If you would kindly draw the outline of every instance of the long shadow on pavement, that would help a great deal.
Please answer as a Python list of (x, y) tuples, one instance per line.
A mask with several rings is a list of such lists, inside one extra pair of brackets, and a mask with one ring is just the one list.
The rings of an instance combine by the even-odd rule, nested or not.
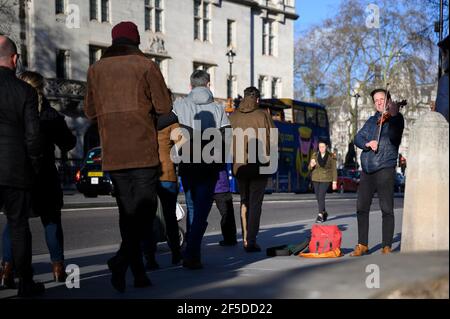
[[(263, 267), (261, 271), (251, 266), (267, 259), (265, 249), (269, 247), (284, 244), (294, 244), (302, 242), (309, 235), (310, 229), (306, 229), (306, 225), (298, 225), (294, 226), (280, 227), (268, 229), (261, 228), (258, 239), (263, 249), (262, 253), (246, 253), (240, 244), (234, 247), (221, 247), (217, 244), (222, 235), (214, 235), (206, 236), (203, 241), (203, 257), (204, 269), (195, 271), (184, 269), (180, 266), (171, 266), (170, 261), (171, 257), (166, 246), (160, 247), (160, 253), (157, 257), (158, 261), (163, 268), (159, 270), (147, 273), (155, 286), (145, 289), (136, 289), (132, 287), (132, 277), (129, 271), (127, 278), (127, 292), (123, 294), (116, 293), (110, 285), (110, 274), (105, 265), (107, 259), (111, 257), (114, 253), (107, 253), (90, 256), (66, 259), (66, 264), (77, 264), (81, 270), (80, 289), (67, 289), (64, 285), (48, 288), (46, 292), (45, 298), (171, 298), (192, 298), (196, 292), (206, 289), (210, 286), (219, 285), (223, 282), (238, 277), (241, 270), (250, 272), (249, 277), (254, 272), (264, 271)], [(41, 271), (48, 272), (48, 264), (44, 263), (35, 264), (38, 276)], [(87, 266), (93, 269), (87, 273), (82, 272)], [(94, 268), (104, 268), (98, 271)]]
[[(160, 246), (157, 258), (162, 269), (147, 273), (155, 286), (143, 289), (137, 289), (132, 286), (133, 279), (129, 271), (127, 278), (127, 291), (123, 294), (116, 292), (110, 285), (110, 274), (106, 266), (106, 260), (112, 256), (114, 252), (104, 252), (94, 255), (66, 259), (66, 264), (74, 264), (80, 267), (80, 288), (69, 289), (63, 284), (49, 284), (44, 298), (57, 299), (73, 298), (78, 299), (104, 298), (121, 299), (154, 299), (165, 298), (169, 299), (212, 298), (272, 298), (277, 297), (290, 298), (289, 293), (296, 298), (311, 297), (308, 291), (302, 292), (297, 291), (291, 279), (299, 277), (307, 279), (308, 268), (317, 269), (320, 265), (340, 263), (350, 259), (346, 257), (332, 260), (305, 259), (294, 256), (270, 258), (266, 256), (265, 248), (285, 244), (295, 244), (301, 242), (310, 235), (310, 223), (291, 226), (283, 226), (268, 228), (261, 227), (258, 240), (263, 250), (261, 253), (246, 253), (240, 244), (234, 247), (220, 247), (217, 242), (222, 239), (221, 235), (210, 235), (205, 237), (203, 241), (203, 256), (204, 270), (187, 270), (179, 266), (170, 265), (171, 257), (166, 245)], [(39, 263), (34, 265), (38, 276), (48, 273), (49, 265), (45, 263)], [(348, 245), (352, 236), (349, 233), (342, 249), (345, 254), (352, 250)], [(339, 228), (345, 232), (350, 224), (339, 224)], [(396, 234), (395, 242), (400, 241), (400, 234)], [(372, 252), (380, 248), (376, 246), (371, 249)]]

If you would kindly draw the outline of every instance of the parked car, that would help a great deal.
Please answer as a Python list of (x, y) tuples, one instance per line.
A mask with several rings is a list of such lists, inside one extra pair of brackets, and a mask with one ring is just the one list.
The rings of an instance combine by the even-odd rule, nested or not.
[(347, 192), (357, 192), (358, 186), (359, 186), (360, 176), (360, 171), (353, 169), (338, 169), (338, 177), (337, 181), (338, 187), (338, 192), (342, 193)]
[(76, 174), (75, 179), (75, 183), (78, 191), (83, 194), (87, 197), (96, 197), (99, 195), (114, 195), (114, 190), (112, 182), (108, 173), (102, 171), (101, 159), (102, 160), (100, 147), (96, 147), (88, 151), (87, 155), (80, 170)]
[(398, 193), (403, 193), (405, 190), (405, 180), (406, 180), (405, 176), (400, 173), (396, 173), (395, 183), (394, 187), (394, 191)]

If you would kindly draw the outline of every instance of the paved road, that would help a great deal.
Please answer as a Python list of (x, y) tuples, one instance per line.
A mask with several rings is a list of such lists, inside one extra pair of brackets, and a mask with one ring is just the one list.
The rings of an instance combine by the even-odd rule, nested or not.
[[(63, 214), (63, 224), (65, 236), (65, 250), (82, 249), (97, 246), (113, 245), (120, 242), (120, 236), (118, 226), (118, 212), (116, 207), (95, 207), (91, 208), (82, 208), (64, 209)], [(266, 226), (315, 219), (317, 212), (317, 205), (311, 194), (303, 195), (282, 195), (274, 194), (265, 196), (261, 225)], [(355, 196), (351, 194), (332, 194), (327, 203), (327, 209), (331, 217), (353, 214), (356, 206)], [(48, 254), (42, 227), (39, 219), (32, 219), (30, 223), (33, 235), (33, 255)], [(214, 204), (209, 219), (208, 233), (220, 232), (220, 215)], [(234, 206), (238, 231), (240, 231), (239, 206), (236, 201)], [(403, 198), (395, 198), (395, 208), (401, 208), (403, 204)], [(5, 216), (0, 215), (0, 229), (3, 229), (6, 220)], [(378, 200), (374, 200), (373, 210), (379, 210)], [(101, 197), (95, 202), (102, 202)], [(184, 227), (184, 219), (180, 224)], [(69, 198), (67, 202), (74, 202)], [(102, 201), (110, 200), (107, 198)]]
[[(329, 200), (328, 209), (331, 213), (330, 224), (338, 224), (343, 232), (342, 250), (346, 256), (338, 259), (307, 259), (294, 256), (267, 258), (264, 251), (256, 254), (246, 254), (240, 246), (223, 248), (216, 244), (221, 237), (218, 233), (219, 215), (215, 207), (212, 212), (208, 232), (204, 239), (203, 256), (204, 270), (194, 272), (170, 264), (170, 254), (166, 244), (159, 246), (158, 260), (163, 269), (148, 274), (155, 285), (147, 289), (133, 289), (131, 273), (127, 277), (127, 292), (119, 295), (109, 284), (110, 273), (104, 263), (116, 251), (119, 238), (117, 226), (117, 212), (115, 208), (65, 210), (63, 216), (66, 235), (66, 263), (80, 267), (80, 289), (68, 289), (65, 285), (52, 282), (46, 251), (38, 221), (31, 221), (35, 235), (33, 260), (36, 280), (46, 283), (47, 292), (43, 298), (175, 298), (184, 300), (195, 298), (250, 298), (254, 299), (277, 298), (369, 298), (380, 296), (399, 296), (399, 289), (403, 287), (407, 291), (416, 293), (421, 286), (425, 292), (421, 297), (430, 296), (429, 292), (440, 292), (436, 297), (448, 299), (448, 252), (419, 255), (399, 254), (401, 234), (403, 199), (395, 199), (396, 224), (393, 248), (396, 253), (389, 258), (380, 254), (381, 226), (381, 214), (375, 199), (371, 221), (371, 229), (369, 236), (371, 255), (358, 259), (348, 257), (357, 240), (357, 225), (354, 213), (355, 199), (338, 197)], [(273, 201), (268, 198), (265, 203), (259, 242), (263, 248), (275, 245), (299, 242), (313, 223), (316, 209), (314, 201), (304, 199), (291, 201), (281, 200)], [(378, 289), (367, 286), (367, 267), (379, 267), (380, 285)], [(0, 291), (0, 298), (14, 298), (15, 290)], [(438, 290), (436, 283), (447, 283)], [(0, 217), (0, 224), (4, 222), (4, 217)]]
[[(381, 225), (381, 214), (379, 210), (371, 214), (371, 231), (368, 236), (371, 246), (371, 255), (361, 258), (348, 257), (350, 252), (357, 239), (355, 215), (336, 215), (330, 223), (337, 223), (343, 231), (342, 251), (347, 255), (337, 259), (307, 259), (294, 256), (270, 258), (266, 257), (265, 252), (247, 255), (240, 246), (223, 248), (216, 244), (220, 236), (209, 233), (204, 240), (203, 257), (204, 269), (199, 271), (191, 271), (170, 264), (170, 254), (165, 246), (161, 245), (158, 260), (163, 269), (148, 273), (155, 286), (145, 289), (137, 289), (132, 286), (132, 277), (129, 271), (127, 277), (127, 290), (125, 294), (119, 294), (109, 285), (110, 274), (104, 262), (113, 255), (118, 245), (106, 246), (67, 251), (67, 264), (79, 266), (80, 282), (79, 289), (69, 289), (66, 285), (52, 282), (48, 264), (48, 255), (34, 256), (35, 279), (46, 284), (47, 291), (43, 298), (85, 298), (142, 299), (177, 298), (182, 304), (196, 298), (206, 299), (213, 298), (239, 299), (244, 298), (258, 299), (275, 298), (373, 298), (378, 296), (399, 298), (402, 290), (420, 297), (434, 296), (438, 298), (448, 298), (448, 252), (409, 255), (398, 253), (401, 237), (402, 209), (396, 209), (397, 222), (393, 248), (396, 253), (389, 257), (380, 254)], [(296, 242), (305, 237), (305, 231), (311, 227), (312, 221), (298, 221), (294, 222), (261, 227), (260, 240), (261, 247)], [(0, 293), (0, 298), (14, 298), (16, 291), (3, 289)], [(371, 287), (367, 283), (372, 271), (376, 271), (377, 287)]]

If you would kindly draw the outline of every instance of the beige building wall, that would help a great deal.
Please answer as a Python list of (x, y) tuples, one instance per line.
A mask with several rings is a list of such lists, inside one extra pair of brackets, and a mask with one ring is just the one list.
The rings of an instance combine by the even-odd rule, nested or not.
[[(211, 38), (209, 42), (194, 40), (194, 0), (162, 0), (163, 8), (163, 32), (145, 31), (145, 0), (110, 0), (110, 22), (91, 21), (89, 0), (64, 0), (70, 14), (55, 14), (55, 0), (30, 0), (28, 4), (28, 38), (27, 42), (30, 69), (40, 71), (46, 78), (56, 78), (56, 50), (67, 50), (70, 62), (68, 78), (72, 80), (85, 81), (89, 62), (89, 45), (108, 47), (111, 43), (111, 28), (120, 21), (132, 21), (137, 24), (141, 35), (141, 48), (143, 52), (162, 59), (161, 68), (167, 83), (174, 93), (185, 94), (189, 92), (189, 75), (193, 72), (195, 62), (210, 65), (213, 92), (217, 98), (227, 98), (227, 80), (229, 72), (227, 38), (227, 20), (235, 20), (235, 48), (236, 56), (233, 63), (234, 87), (234, 98), (250, 85), (258, 86), (258, 78), (262, 75), (267, 76), (268, 83), (266, 97), (271, 97), (271, 79), (279, 79), (277, 89), (281, 98), (293, 98), (294, 32), (295, 9), (293, 1), (210, 0), (210, 32)], [(272, 56), (262, 56), (262, 24), (265, 18), (274, 19), (276, 53)], [(79, 27), (71, 28), (67, 26), (67, 19), (73, 16), (73, 8), (79, 12)], [(252, 35), (252, 18), (253, 20), (253, 38)], [(252, 52), (252, 38), (254, 47)]]

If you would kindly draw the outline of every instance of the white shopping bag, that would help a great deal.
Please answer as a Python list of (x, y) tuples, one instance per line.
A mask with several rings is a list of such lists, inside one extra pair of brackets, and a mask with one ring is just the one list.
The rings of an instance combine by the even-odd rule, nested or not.
[(176, 212), (177, 220), (178, 221), (182, 220), (185, 216), (185, 212), (181, 205), (177, 202), (176, 208)]

